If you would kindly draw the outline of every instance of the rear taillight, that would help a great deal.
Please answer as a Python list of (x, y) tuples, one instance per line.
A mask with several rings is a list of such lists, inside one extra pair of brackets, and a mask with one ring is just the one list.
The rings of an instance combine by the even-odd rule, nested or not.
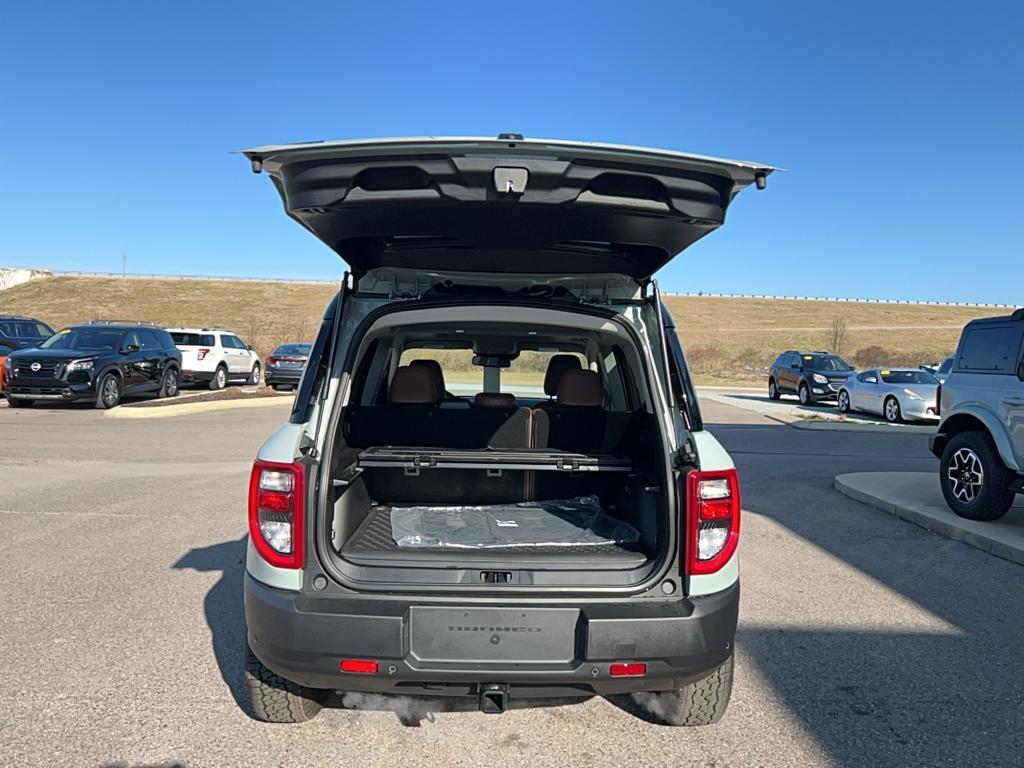
[(684, 547), (685, 568), (687, 575), (698, 575), (714, 573), (723, 567), (735, 552), (738, 542), (740, 522), (740, 498), (737, 475), (735, 469), (716, 471), (693, 471), (687, 477), (686, 537)]
[(287, 464), (257, 460), (254, 464), (250, 480), (249, 497), (249, 524), (250, 538), (259, 555), (271, 565), (282, 568), (301, 569), (304, 564), (303, 554), (304, 528), (304, 467), (299, 464)]
[(276, 365), (278, 362), (278, 358), (272, 356), (272, 357), (267, 358), (266, 363), (268, 365)]
[(199, 348), (196, 352), (197, 360), (202, 361), (212, 350), (208, 348)]

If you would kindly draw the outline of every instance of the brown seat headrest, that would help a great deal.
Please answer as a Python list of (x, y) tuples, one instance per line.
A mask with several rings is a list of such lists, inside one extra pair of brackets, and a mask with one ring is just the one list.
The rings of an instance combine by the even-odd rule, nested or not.
[(597, 373), (589, 370), (580, 369), (565, 371), (560, 381), (557, 393), (557, 404), (563, 406), (592, 407), (602, 407), (604, 403), (604, 392), (600, 377)]
[(560, 381), (565, 372), (571, 370), (578, 370), (582, 368), (579, 358), (577, 356), (569, 354), (556, 354), (550, 358), (547, 368), (544, 381), (544, 393), (550, 396), (554, 396), (557, 394)]
[(483, 392), (477, 393), (474, 397), (473, 403), (474, 407), (492, 408), (513, 409), (517, 407), (516, 397), (510, 393)]
[(390, 385), (389, 392), (389, 402), (395, 404), (425, 404), (434, 405), (441, 401), (442, 391), (433, 372), (428, 367), (420, 366), (402, 366), (397, 369)]
[(443, 396), (446, 390), (446, 387), (442, 368), (440, 364), (437, 360), (429, 359), (417, 359), (410, 362), (410, 366), (420, 366), (430, 369), (437, 380), (438, 386)]

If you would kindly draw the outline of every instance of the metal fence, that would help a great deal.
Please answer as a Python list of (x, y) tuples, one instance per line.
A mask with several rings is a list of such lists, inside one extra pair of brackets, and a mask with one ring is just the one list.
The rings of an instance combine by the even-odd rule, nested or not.
[(213, 275), (180, 274), (176, 275), (152, 273), (98, 272), (91, 271), (69, 270), (45, 270), (56, 276), (67, 276), (136, 279), (193, 280), (261, 282), (336, 285), (340, 283), (340, 276), (336, 279), (264, 277)]
[(859, 303), (914, 305), (1006, 309), (1016, 309), (1019, 305), (1009, 304), (979, 303), (965, 302), (866, 298), (826, 297), (791, 295), (744, 294), (732, 293), (696, 292), (662, 292), (662, 296), (671, 296), (701, 298), (723, 298), (805, 301), (822, 302)]

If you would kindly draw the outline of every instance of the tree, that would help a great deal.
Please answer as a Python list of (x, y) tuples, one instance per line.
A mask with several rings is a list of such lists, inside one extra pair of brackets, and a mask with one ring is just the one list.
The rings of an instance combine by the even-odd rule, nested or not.
[(828, 331), (826, 341), (826, 347), (828, 351), (838, 355), (842, 355), (845, 349), (847, 342), (847, 325), (845, 319), (841, 317), (836, 317), (831, 322)]

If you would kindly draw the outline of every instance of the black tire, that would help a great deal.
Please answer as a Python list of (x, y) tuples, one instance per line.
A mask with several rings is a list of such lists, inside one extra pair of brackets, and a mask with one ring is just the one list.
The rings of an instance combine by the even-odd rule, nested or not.
[(801, 382), (799, 386), (798, 395), (801, 404), (806, 406), (813, 404), (809, 387), (805, 382)]
[(883, 416), (888, 423), (895, 424), (902, 423), (903, 419), (899, 401), (895, 398), (890, 396), (886, 398), (883, 404)]
[(662, 723), (673, 726), (702, 726), (711, 725), (719, 721), (726, 712), (731, 696), (734, 667), (734, 656), (730, 655), (726, 662), (703, 678), (673, 691), (660, 693), (642, 693), (634, 695), (634, 699)]
[(261, 375), (261, 367), (259, 363), (256, 363), (251, 370), (247, 384), (254, 387), (260, 383)]
[(272, 723), (297, 723), (309, 721), (320, 712), (330, 691), (312, 689), (299, 685), (276, 674), (261, 663), (246, 642), (245, 653), (245, 675), (253, 716), (260, 721)]
[(180, 374), (176, 368), (168, 368), (165, 372), (163, 377), (159, 394), (159, 398), (173, 398), (178, 396), (180, 384)]
[(97, 389), (97, 394), (95, 403), (95, 407), (101, 409), (110, 409), (115, 407), (120, 403), (123, 393), (123, 388), (120, 378), (112, 372), (108, 372), (101, 377)]
[(208, 385), (210, 390), (217, 391), (224, 389), (227, 383), (227, 368), (223, 365), (219, 365), (215, 371)]
[(35, 400), (23, 399), (7, 399), (8, 406), (14, 408), (25, 408), (30, 407), (34, 404)]
[(768, 395), (770, 400), (779, 400), (781, 396), (776, 382), (774, 378), (770, 378), (768, 386)]
[(851, 411), (849, 394), (847, 390), (841, 389), (837, 396), (837, 407), (840, 412), (847, 415)]
[[(996, 520), (1004, 515), (1012, 507), (1016, 493), (1009, 488), (1014, 476), (1004, 465), (988, 432), (968, 431), (954, 435), (946, 445), (940, 463), (940, 485), (947, 503), (954, 513), (963, 518), (982, 521)], [(980, 487), (968, 488), (966, 470), (970, 469), (973, 455), (981, 471)]]

